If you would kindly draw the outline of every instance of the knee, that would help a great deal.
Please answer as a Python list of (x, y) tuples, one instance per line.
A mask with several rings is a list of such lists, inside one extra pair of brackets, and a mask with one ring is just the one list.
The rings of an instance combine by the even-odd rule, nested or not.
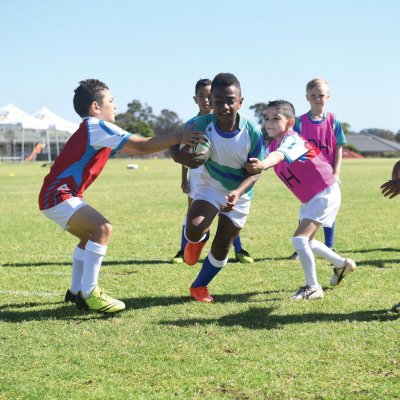
[(316, 246), (316, 241), (313, 239), (309, 241), (309, 245), (312, 250), (314, 250)]
[(187, 221), (185, 228), (185, 235), (188, 240), (192, 242), (197, 242), (201, 240), (205, 233), (203, 227), (202, 227), (198, 224), (197, 224), (192, 221)]
[(102, 238), (107, 239), (107, 241), (111, 238), (112, 232), (112, 227), (111, 223), (108, 222), (102, 223), (99, 228), (99, 233)]
[(295, 236), (291, 238), (291, 240), (293, 247), (297, 250), (302, 250), (306, 248), (309, 244), (309, 239), (308, 237), (300, 236)]

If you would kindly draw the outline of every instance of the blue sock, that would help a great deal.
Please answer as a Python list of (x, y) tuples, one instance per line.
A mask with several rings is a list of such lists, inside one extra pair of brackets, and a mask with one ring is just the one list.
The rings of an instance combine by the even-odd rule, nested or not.
[(202, 267), (197, 277), (194, 282), (193, 282), (191, 287), (208, 286), (208, 285), (215, 276), (220, 272), (221, 268), (217, 268), (213, 266), (209, 260), (209, 257), (207, 256), (203, 263)]
[(334, 240), (335, 224), (333, 224), (331, 228), (327, 227), (324, 227), (325, 245), (328, 247), (333, 248), (334, 244)]
[(182, 251), (184, 250), (187, 243), (188, 242), (185, 236), (185, 224), (182, 225), (181, 238), (181, 246), (180, 250)]
[(243, 250), (241, 241), (240, 236), (239, 234), (233, 242), (234, 249), (235, 253), (241, 252)]

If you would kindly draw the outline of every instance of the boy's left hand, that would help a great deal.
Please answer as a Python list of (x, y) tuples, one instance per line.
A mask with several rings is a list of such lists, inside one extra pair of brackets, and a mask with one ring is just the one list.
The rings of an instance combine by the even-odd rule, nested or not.
[(237, 203), (238, 200), (240, 196), (239, 192), (237, 190), (233, 190), (233, 191), (228, 194), (230, 195), (225, 196), (226, 202), (226, 204), (225, 205), (221, 207), (221, 211), (226, 212), (230, 212), (234, 207)]

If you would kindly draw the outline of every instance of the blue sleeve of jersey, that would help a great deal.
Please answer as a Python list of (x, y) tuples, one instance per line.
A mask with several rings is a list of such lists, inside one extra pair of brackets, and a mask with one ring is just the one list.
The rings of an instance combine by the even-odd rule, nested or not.
[(264, 152), (265, 148), (263, 136), (261, 134), (256, 145), (253, 149), (248, 155), (248, 159), (251, 158), (258, 158), (259, 160), (263, 160), (265, 157)]
[(334, 132), (336, 140), (337, 145), (339, 145), (341, 146), (347, 143), (347, 141), (341, 124), (340, 121), (339, 121), (335, 119), (334, 122)]
[(295, 122), (295, 124), (293, 128), (294, 131), (301, 135), (301, 122), (300, 118), (296, 117)]

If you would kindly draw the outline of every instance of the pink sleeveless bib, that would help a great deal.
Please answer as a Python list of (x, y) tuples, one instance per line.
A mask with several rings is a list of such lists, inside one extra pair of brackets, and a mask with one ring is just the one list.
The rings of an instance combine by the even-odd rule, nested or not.
[(332, 167), (334, 162), (335, 149), (336, 145), (336, 139), (334, 131), (334, 114), (330, 113), (326, 113), (326, 118), (322, 121), (316, 123), (312, 121), (307, 113), (300, 117), (301, 125), (301, 136), (307, 140), (320, 150)]
[[(315, 147), (312, 143), (306, 141), (307, 152), (304, 160), (297, 160), (291, 163), (282, 161), (273, 168), (276, 174), (287, 186), (298, 199), (303, 203), (308, 201), (317, 194), (329, 186), (336, 182), (333, 173), (332, 167), (327, 161), (319, 149)], [(270, 153), (278, 149), (278, 143), (275, 139), (269, 146)], [(293, 131), (288, 134), (294, 134), (299, 135)]]

